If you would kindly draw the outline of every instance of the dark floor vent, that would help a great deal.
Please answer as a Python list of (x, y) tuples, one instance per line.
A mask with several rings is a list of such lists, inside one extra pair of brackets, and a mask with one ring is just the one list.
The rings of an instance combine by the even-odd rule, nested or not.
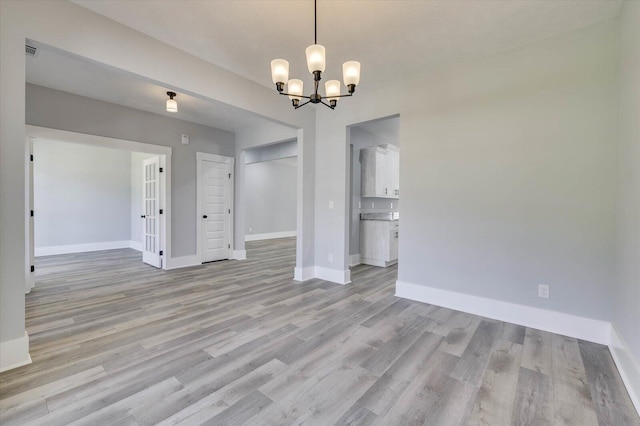
[(37, 53), (37, 48), (33, 46), (29, 45), (25, 45), (26, 53), (26, 55), (30, 56), (35, 57)]

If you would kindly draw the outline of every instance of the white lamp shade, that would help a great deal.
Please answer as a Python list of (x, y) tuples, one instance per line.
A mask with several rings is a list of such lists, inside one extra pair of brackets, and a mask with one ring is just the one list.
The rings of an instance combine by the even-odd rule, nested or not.
[(279, 83), (286, 83), (289, 78), (289, 62), (285, 60), (281, 59), (275, 59), (271, 61), (271, 65), (272, 79), (274, 84)]
[(329, 101), (333, 100), (337, 100), (340, 93), (340, 88), (341, 86), (339, 81), (337, 80), (330, 80), (325, 83), (325, 93), (326, 97)]
[(292, 100), (296, 99), (300, 100), (303, 93), (303, 81), (298, 79), (291, 79), (290, 81), (289, 79), (287, 91), (289, 94), (289, 98)]
[(166, 102), (166, 111), (171, 112), (177, 112), (178, 110), (177, 102), (176, 101), (172, 99), (168, 99)]
[(343, 64), (343, 76), (344, 84), (347, 86), (351, 84), (355, 85), (359, 85), (360, 75), (360, 63), (356, 61), (348, 61)]
[(315, 44), (307, 47), (306, 52), (307, 63), (309, 72), (312, 73), (316, 71), (324, 72), (326, 64), (325, 59), (325, 48), (321, 45)]

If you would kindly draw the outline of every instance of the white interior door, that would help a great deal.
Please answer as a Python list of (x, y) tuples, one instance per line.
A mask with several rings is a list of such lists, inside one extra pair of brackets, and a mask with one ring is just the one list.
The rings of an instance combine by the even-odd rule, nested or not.
[(203, 160), (201, 170), (202, 174), (201, 178), (202, 182), (201, 190), (202, 210), (201, 242), (202, 246), (202, 262), (208, 262), (230, 258), (230, 221), (231, 217), (230, 204), (230, 186), (231, 165), (227, 163)]
[(143, 262), (158, 268), (161, 268), (160, 241), (160, 182), (159, 169), (160, 159), (158, 155), (143, 161), (143, 212), (141, 216), (143, 220)]

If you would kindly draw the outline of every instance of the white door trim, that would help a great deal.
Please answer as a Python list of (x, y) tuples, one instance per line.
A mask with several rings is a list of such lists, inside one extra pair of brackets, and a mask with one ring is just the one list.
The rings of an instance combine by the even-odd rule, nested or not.
[[(37, 126), (26, 125), (27, 143), (29, 142), (29, 138), (44, 139), (76, 143), (86, 145), (110, 148), (133, 152), (139, 152), (160, 155), (160, 166), (164, 168), (160, 176), (160, 196), (164, 210), (160, 224), (161, 246), (163, 253), (162, 269), (167, 269), (168, 260), (171, 256), (171, 163), (172, 148), (170, 147), (100, 136), (67, 131)], [(26, 226), (30, 225), (27, 218)]]
[(196, 256), (200, 265), (203, 257), (202, 246), (202, 222), (200, 219), (203, 214), (203, 202), (202, 191), (203, 187), (202, 176), (202, 161), (208, 161), (229, 164), (231, 172), (231, 177), (229, 181), (229, 204), (231, 208), (229, 231), (229, 242), (230, 246), (228, 258), (233, 260), (234, 256), (234, 224), (235, 208), (234, 201), (235, 159), (230, 157), (200, 152), (196, 152), (196, 170), (197, 192), (196, 230), (197, 240), (197, 251)]

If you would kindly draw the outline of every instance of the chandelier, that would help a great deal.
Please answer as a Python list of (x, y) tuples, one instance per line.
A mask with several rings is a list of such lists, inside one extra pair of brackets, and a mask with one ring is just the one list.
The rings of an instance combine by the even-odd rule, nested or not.
[[(347, 94), (340, 94), (340, 82), (336, 80), (330, 80), (325, 83), (325, 93), (324, 97), (318, 92), (322, 73), (325, 69), (325, 47), (317, 43), (317, 0), (314, 0), (314, 44), (306, 48), (306, 55), (308, 70), (314, 77), (314, 92), (308, 96), (303, 95), (303, 81), (298, 79), (289, 79), (289, 62), (283, 59), (275, 59), (271, 61), (272, 79), (280, 95), (287, 95), (292, 102), (293, 107), (297, 109), (309, 103), (316, 104), (320, 103), (332, 109), (336, 107), (338, 98), (352, 96), (360, 78), (360, 63), (356, 61), (348, 61), (343, 64), (343, 80), (348, 92)], [(288, 92), (283, 91), (286, 83)], [(300, 103), (303, 98), (308, 101)]]

